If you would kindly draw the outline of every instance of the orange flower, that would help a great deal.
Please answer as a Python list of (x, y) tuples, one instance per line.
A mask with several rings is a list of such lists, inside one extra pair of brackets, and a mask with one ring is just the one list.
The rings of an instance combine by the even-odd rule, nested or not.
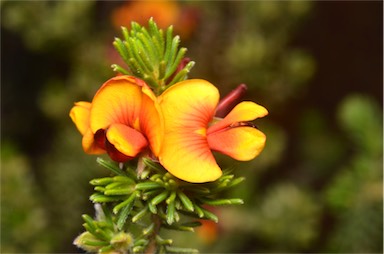
[[(200, 239), (206, 244), (213, 244), (217, 239), (220, 233), (221, 229), (218, 223), (211, 220), (204, 219), (200, 219), (199, 222), (201, 222), (201, 226), (196, 228), (196, 232)], [(216, 207), (205, 205), (204, 208), (220, 217), (220, 210)]]
[(116, 28), (120, 29), (121, 26), (129, 27), (132, 21), (134, 21), (142, 25), (147, 24), (151, 16), (160, 28), (166, 28), (173, 24), (176, 33), (180, 35), (183, 38), (188, 38), (194, 30), (197, 25), (198, 13), (196, 9), (189, 7), (182, 8), (177, 1), (157, 0), (148, 0), (144, 1), (128, 1), (118, 8), (112, 13), (112, 23)]
[(77, 102), (70, 112), (70, 116), (80, 132), (83, 136), (82, 145), (85, 152), (91, 154), (99, 154), (107, 152), (113, 160), (121, 162), (128, 160), (136, 156), (149, 146), (154, 154), (157, 155), (160, 149), (162, 127), (162, 123), (156, 98), (151, 89), (142, 80), (129, 76), (118, 76), (107, 81), (103, 85), (97, 92), (94, 97), (92, 103), (86, 102)]
[(180, 82), (170, 87), (158, 98), (164, 119), (164, 137), (159, 156), (160, 163), (172, 174), (183, 180), (194, 183), (214, 181), (222, 175), (221, 169), (216, 162), (211, 150), (220, 152), (240, 161), (245, 161), (253, 159), (263, 150), (266, 139), (265, 135), (248, 122), (267, 115), (268, 111), (263, 107), (255, 103), (247, 101), (242, 102), (235, 106), (223, 119), (214, 117), (219, 100), (219, 93), (216, 87), (207, 81), (198, 79), (192, 79)]

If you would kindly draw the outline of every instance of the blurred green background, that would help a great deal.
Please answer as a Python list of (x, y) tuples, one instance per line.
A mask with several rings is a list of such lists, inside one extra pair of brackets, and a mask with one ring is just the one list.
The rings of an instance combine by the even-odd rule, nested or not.
[(229, 253), (286, 252), (383, 253), (383, 144), (382, 21), (383, 7), (381, 1), (224, 1), (141, 2), (107, 1), (1, 1), (1, 252), (49, 252), (82, 252), (72, 245), (73, 239), (83, 231), (81, 213), (95, 214), (88, 198), (92, 191), (89, 181), (94, 178), (109, 175), (107, 171), (96, 164), (95, 157), (84, 154), (81, 145), (81, 137), (67, 114), (75, 101), (90, 100), (103, 82), (114, 75), (109, 65), (120, 62), (112, 46), (113, 37), (121, 36), (119, 25), (129, 26), (130, 19), (146, 24), (147, 16), (153, 16), (160, 26), (174, 24), (176, 33), (181, 35), (182, 45), (189, 49), (187, 56), (197, 62), (189, 77), (206, 79), (218, 86), (223, 96), (242, 82), (250, 87), (245, 99), (254, 101), (266, 107), (270, 113), (267, 117), (256, 121), (257, 127), (267, 134), (267, 145), (262, 154), (252, 162), (240, 163), (223, 156), (218, 158), (223, 167), (235, 166), (237, 175), (245, 176), (247, 180), (229, 194), (244, 199), (245, 205), (234, 207), (220, 207), (216, 209), (220, 219), (219, 226), (205, 226), (195, 234), (169, 232), (178, 246), (196, 248), (203, 252)]

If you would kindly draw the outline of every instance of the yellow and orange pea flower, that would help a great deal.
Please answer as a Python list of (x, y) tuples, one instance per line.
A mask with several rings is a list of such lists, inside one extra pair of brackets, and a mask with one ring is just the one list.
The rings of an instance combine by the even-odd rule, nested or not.
[(191, 36), (198, 24), (199, 14), (198, 10), (189, 6), (184, 6), (177, 1), (161, 0), (147, 0), (143, 1), (127, 1), (113, 11), (111, 18), (113, 26), (119, 29), (121, 26), (130, 27), (131, 22), (134, 21), (142, 25), (147, 24), (148, 20), (152, 17), (159, 27), (164, 29), (172, 25), (174, 26), (175, 33), (181, 36), (181, 38), (186, 39)]
[(253, 102), (245, 101), (238, 104), (223, 118), (215, 117), (220, 96), (217, 88), (207, 81), (199, 79), (185, 80), (170, 87), (157, 98), (151, 90), (142, 80), (129, 76), (118, 76), (107, 81), (97, 92), (92, 102), (76, 102), (69, 115), (83, 136), (82, 145), (85, 152), (91, 154), (99, 154), (107, 151), (112, 160), (123, 162), (138, 156), (144, 150), (149, 150), (157, 157), (164, 168), (172, 174), (182, 180), (193, 183), (198, 183), (214, 181), (221, 176), (222, 172), (213, 155), (211, 150), (220, 152), (240, 161), (250, 160), (256, 157), (265, 146), (266, 136), (249, 122), (269, 114), (265, 108)]
[(188, 182), (199, 183), (214, 181), (221, 176), (222, 172), (213, 155), (212, 150), (222, 153), (240, 161), (245, 161), (253, 159), (263, 150), (266, 140), (266, 136), (249, 122), (269, 114), (265, 108), (253, 102), (245, 101), (238, 104), (223, 118), (215, 117), (220, 96), (217, 88), (207, 81), (199, 79), (191, 79), (177, 83), (166, 90), (159, 98), (159, 102), (164, 122), (164, 136), (158, 158), (161, 164), (173, 175)]
[(82, 101), (76, 103), (70, 112), (70, 116), (81, 134), (83, 135), (82, 144), (84, 151), (89, 154), (101, 154), (107, 152), (111, 159), (120, 162), (126, 161), (135, 157), (149, 147), (152, 152), (157, 155), (160, 149), (161, 136), (162, 130), (162, 122), (158, 104), (156, 102), (156, 97), (144, 81), (130, 76), (117, 76), (105, 82), (95, 95), (91, 103)]

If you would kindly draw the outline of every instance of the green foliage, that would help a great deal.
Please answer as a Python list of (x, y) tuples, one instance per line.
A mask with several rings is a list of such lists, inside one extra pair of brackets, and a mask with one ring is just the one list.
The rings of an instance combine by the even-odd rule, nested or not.
[(122, 31), (124, 39), (116, 38), (113, 44), (129, 68), (125, 69), (117, 64), (113, 64), (112, 68), (116, 71), (138, 77), (142, 79), (155, 90), (159, 94), (169, 86), (185, 79), (194, 64), (193, 60), (177, 71), (178, 68), (187, 50), (185, 47), (179, 48), (180, 40), (179, 36), (173, 36), (173, 28), (171, 25), (164, 34), (163, 29), (159, 29), (153, 19), (150, 19), (148, 23), (148, 30), (137, 23), (132, 21), (130, 31), (126, 28), (122, 26)]
[(319, 221), (317, 219), (320, 212), (320, 207), (313, 197), (303, 190), (291, 184), (282, 183), (277, 185), (266, 194), (255, 213), (255, 233), (267, 241), (270, 242), (276, 252), (283, 251), (295, 251), (298, 249), (304, 249), (311, 245), (318, 235), (317, 229)]
[[(91, 14), (92, 3), (88, 1), (79, 1), (75, 2), (59, 1), (55, 2), (45, 1), (38, 1), (31, 3), (8, 1), (2, 1), (2, 7), (7, 9), (2, 18), (2, 24), (8, 28), (22, 31), (21, 35), (23, 36), (28, 47), (38, 51), (47, 50), (55, 50), (57, 46), (70, 46), (80, 41), (82, 34), (78, 31), (82, 31), (89, 29), (90, 23), (83, 17)], [(71, 40), (67, 40), (70, 36)]]
[(340, 105), (338, 115), (341, 126), (345, 129), (353, 145), (353, 153), (349, 161), (346, 161), (342, 169), (330, 184), (326, 192), (326, 200), (331, 210), (338, 219), (338, 225), (333, 233), (329, 243), (328, 250), (335, 252), (374, 252), (382, 247), (382, 239), (383, 235), (382, 226), (383, 220), (382, 216), (383, 208), (382, 192), (383, 188), (382, 180), (383, 176), (382, 165), (382, 144), (383, 140), (382, 131), (382, 116), (377, 106), (373, 101), (366, 97), (355, 95), (351, 95), (344, 100)]
[[(176, 248), (172, 246), (172, 240), (163, 240), (159, 234), (160, 228), (182, 231), (194, 232), (194, 228), (202, 224), (195, 219), (202, 219), (211, 220), (217, 223), (219, 218), (204, 207), (214, 206), (243, 204), (242, 199), (232, 198), (227, 199), (217, 198), (224, 192), (242, 182), (244, 178), (240, 177), (236, 178), (227, 169), (217, 181), (204, 184), (194, 184), (182, 181), (169, 174), (161, 165), (147, 158), (143, 158), (144, 167), (142, 172), (139, 176), (129, 165), (124, 167), (120, 164), (111, 162), (98, 158), (98, 163), (111, 171), (115, 176), (94, 179), (90, 182), (94, 187), (95, 193), (89, 198), (95, 203), (97, 220), (93, 220), (87, 215), (82, 215), (85, 222), (84, 226), (87, 231), (81, 234), (75, 241), (76, 245), (88, 251), (95, 251), (99, 252), (112, 251), (121, 252), (123, 247), (130, 252), (134, 253), (141, 252), (150, 247), (150, 243), (155, 242), (157, 251), (180, 252), (190, 252), (191, 249)], [(114, 245), (113, 241), (117, 236), (122, 237), (125, 244)], [(137, 231), (142, 233), (138, 235), (133, 233)], [(103, 204), (102, 210), (98, 204)]]
[(1, 244), (1, 253), (27, 252), (34, 251), (34, 252), (49, 251), (52, 247), (52, 242), (46, 241), (41, 242), (38, 238), (42, 237), (52, 240), (52, 238), (47, 230), (49, 228), (46, 211), (42, 202), (39, 191), (36, 187), (35, 179), (32, 174), (30, 165), (27, 158), (19, 153), (12, 145), (3, 143), (1, 149), (1, 166), (2, 170), (1, 181)]

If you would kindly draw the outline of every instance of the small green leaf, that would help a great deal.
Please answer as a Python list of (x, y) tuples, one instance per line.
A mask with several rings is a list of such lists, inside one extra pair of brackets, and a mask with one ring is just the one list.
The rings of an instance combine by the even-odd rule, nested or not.
[(197, 214), (199, 218), (203, 218), (204, 216), (204, 212), (202, 208), (196, 204), (193, 204), (195, 213)]
[(127, 28), (125, 27), (121, 27), (123, 36), (124, 38), (124, 40), (128, 40), (129, 36), (129, 32)]
[(165, 79), (164, 76), (165, 76), (166, 68), (166, 63), (163, 59), (159, 64), (159, 79)]
[(162, 238), (158, 235), (156, 235), (156, 242), (160, 245), (170, 245), (174, 242), (173, 241), (172, 239), (164, 239)]
[(169, 192), (170, 191), (166, 190), (164, 191), (152, 199), (150, 202), (152, 205), (156, 205), (160, 203), (166, 199), (167, 199), (168, 195), (169, 197)]
[(163, 58), (167, 64), (169, 63), (169, 59), (172, 57), (170, 57), (172, 45), (172, 39), (173, 27), (171, 26), (167, 28), (166, 34), (165, 49), (164, 58)]
[(206, 187), (195, 185), (194, 185), (189, 188), (188, 187), (188, 191), (194, 192), (198, 194), (205, 195), (207, 195), (211, 193), (210, 189)]
[(93, 233), (96, 229), (97, 228), (95, 224), (93, 219), (88, 215), (87, 214), (83, 214), (82, 217), (86, 224), (86, 226), (87, 224), (90, 230), (87, 230), (91, 233)]
[(95, 185), (94, 190), (99, 192), (104, 193), (105, 189), (105, 187), (101, 186), (96, 186)]
[(145, 249), (145, 246), (136, 246), (132, 248), (133, 253), (144, 253)]
[(152, 189), (154, 190), (144, 191), (143, 190), (142, 196), (142, 200), (146, 200), (150, 199), (156, 195), (158, 195), (161, 190), (162, 189)]
[(204, 218), (211, 220), (217, 223), (218, 223), (218, 217), (214, 214), (213, 213), (206, 210), (207, 209), (200, 208), (202, 209), (204, 214)]
[(82, 244), (90, 246), (93, 246), (97, 247), (102, 246), (109, 245), (109, 242), (105, 241), (101, 241), (91, 240), (84, 239), (82, 242)]
[(150, 177), (150, 180), (153, 181), (160, 182), (158, 181), (159, 179), (161, 183), (163, 181), (162, 178), (163, 178), (163, 174), (158, 173), (160, 174), (155, 174)]
[(163, 185), (157, 182), (150, 181), (146, 181), (146, 182), (137, 183), (135, 187), (136, 190), (149, 190), (153, 189), (162, 188), (163, 186)]
[(148, 202), (148, 207), (151, 213), (156, 214), (157, 214), (157, 207), (150, 202)]
[(113, 181), (117, 182), (128, 183), (133, 183), (131, 184), (135, 183), (135, 181), (129, 177), (127, 176), (119, 176), (121, 175), (113, 177)]
[(167, 225), (172, 225), (174, 223), (175, 219), (175, 204), (174, 202), (170, 202), (172, 203), (168, 204), (166, 214), (166, 222), (169, 224)]
[(124, 197), (118, 196), (106, 196), (100, 193), (95, 193), (90, 196), (90, 200), (94, 203), (101, 203), (110, 202), (119, 201)]
[(99, 249), (98, 253), (108, 253), (114, 250), (114, 247), (110, 245), (104, 247), (100, 249)]
[(121, 182), (113, 182), (109, 184), (104, 188), (107, 190), (109, 190), (119, 188), (123, 188), (127, 187), (127, 183)]
[(177, 194), (183, 205), (185, 209), (192, 212), (194, 211), (194, 207), (192, 202), (183, 192), (179, 191), (178, 193), (177, 191)]
[(91, 180), (90, 183), (92, 185), (106, 185), (113, 182), (113, 178), (109, 177), (103, 177), (105, 178), (100, 178)]
[(167, 197), (166, 203), (169, 204), (175, 201), (176, 196), (176, 192), (174, 191), (172, 191), (168, 198)]
[(151, 159), (147, 158), (143, 158), (143, 163), (148, 167), (156, 170), (157, 171), (162, 170), (162, 168), (160, 164), (155, 162)]
[(177, 34), (173, 39), (171, 45), (169, 57), (164, 60), (167, 62), (167, 72), (171, 67), (175, 60), (177, 54), (178, 48), (180, 42), (180, 38)]
[(136, 215), (132, 217), (131, 221), (134, 223), (138, 221), (147, 214), (148, 210), (148, 206), (146, 206), (141, 210), (136, 214)]
[(147, 168), (146, 168), (141, 172), (140, 177), (140, 179), (145, 180), (143, 179), (147, 179), (151, 172), (151, 170)]
[(233, 199), (208, 199), (200, 198), (200, 201), (206, 204), (214, 206), (225, 205), (240, 205), (244, 203), (242, 199), (235, 198)]
[(110, 170), (114, 173), (118, 175), (125, 175), (125, 173), (121, 170), (117, 164), (107, 161), (99, 157), (96, 159), (97, 163), (106, 168)]
[(198, 227), (202, 225), (202, 223), (198, 221), (192, 221), (190, 222), (186, 222), (181, 224), (182, 226), (189, 227)]
[(105, 229), (103, 228), (98, 227), (95, 231), (95, 236), (96, 236), (100, 239), (107, 240), (109, 241), (113, 235), (113, 232), (111, 231), (106, 228)]
[(137, 246), (146, 246), (149, 242), (148, 240), (144, 239), (139, 239), (135, 241), (134, 244), (135, 248)]
[(122, 229), (133, 207), (134, 203), (133, 201), (131, 202), (130, 202), (125, 206), (124, 207), (121, 211), (118, 217), (117, 223), (117, 227), (120, 231)]
[(168, 70), (167, 71), (164, 78), (165, 79), (169, 78), (176, 70), (179, 64), (187, 51), (187, 49), (185, 48), (181, 48), (178, 52), (176, 56), (172, 65), (167, 65), (170, 67), (166, 69)]
[(132, 207), (134, 203), (137, 196), (137, 192), (136, 191), (134, 192), (124, 201), (117, 205), (113, 208), (113, 213), (116, 214), (120, 211), (119, 210), (128, 205), (132, 203)]
[(104, 194), (108, 196), (123, 195), (127, 195), (131, 194), (134, 190), (134, 188), (130, 187), (126, 188), (118, 188), (106, 190), (105, 189)]
[(151, 223), (147, 228), (143, 229), (143, 235), (148, 235), (152, 233), (154, 231), (155, 225), (154, 223)]
[(228, 186), (229, 187), (231, 188), (237, 185), (245, 180), (245, 177), (239, 177), (235, 179), (230, 182)]
[(112, 64), (111, 67), (113, 71), (123, 73), (121, 74), (127, 75), (131, 75), (132, 73), (128, 70), (124, 69), (124, 68), (117, 64)]
[(162, 227), (173, 230), (184, 231), (189, 232), (193, 232), (195, 231), (193, 227), (183, 225), (179, 224), (163, 224)]
[(134, 58), (130, 58), (128, 61), (128, 66), (129, 64), (130, 68), (134, 75), (135, 76), (142, 78), (143, 78), (143, 71), (136, 60)]
[(113, 45), (116, 49), (120, 55), (123, 59), (125, 61), (127, 61), (130, 57), (129, 53), (126, 47), (121, 39), (117, 38), (115, 38), (115, 42), (114, 40)]
[(188, 248), (184, 248), (168, 246), (166, 248), (167, 252), (172, 253), (191, 253), (196, 254), (194, 253), (198, 253), (200, 252), (196, 249)]

